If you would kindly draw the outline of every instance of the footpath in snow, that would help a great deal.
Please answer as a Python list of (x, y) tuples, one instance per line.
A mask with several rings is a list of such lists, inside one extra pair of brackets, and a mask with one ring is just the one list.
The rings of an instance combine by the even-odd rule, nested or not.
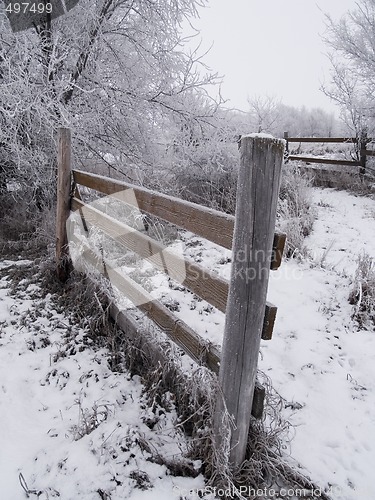
[(375, 499), (375, 483), (373, 479), (373, 466), (375, 462), (375, 364), (373, 360), (375, 349), (375, 329), (361, 330), (352, 319), (353, 307), (348, 301), (358, 256), (365, 251), (375, 260), (375, 200), (328, 189), (313, 189), (313, 196), (317, 214), (313, 232), (305, 241), (314, 261), (299, 263), (285, 262), (279, 271), (284, 278), (272, 273), (268, 298), (279, 307), (273, 341), (262, 343), (260, 367), (271, 377), (273, 384), (285, 401), (284, 415), (294, 427), (290, 450), (291, 456), (302, 464), (314, 480), (331, 492), (332, 499), (341, 500)]
[[(270, 274), (268, 299), (279, 308), (272, 341), (262, 341), (259, 368), (269, 376), (273, 385), (284, 401), (283, 417), (291, 423), (291, 443), (288, 452), (302, 467), (305, 472), (336, 500), (357, 500), (361, 498), (375, 498), (375, 483), (372, 478), (375, 459), (375, 364), (372, 359), (375, 348), (375, 329), (361, 330), (352, 318), (354, 309), (348, 300), (352, 287), (358, 256), (366, 252), (375, 260), (375, 201), (367, 197), (356, 196), (343, 191), (312, 188), (313, 203), (317, 216), (312, 233), (305, 241), (309, 257), (283, 262), (279, 270)], [(174, 312), (208, 340), (221, 345), (224, 326), (224, 315), (205, 302), (196, 300), (193, 295), (181, 290), (174, 290)], [(230, 275), (229, 252), (198, 238), (189, 236), (186, 242), (188, 255), (226, 278)], [(168, 294), (168, 286), (156, 290), (156, 295), (162, 298)]]

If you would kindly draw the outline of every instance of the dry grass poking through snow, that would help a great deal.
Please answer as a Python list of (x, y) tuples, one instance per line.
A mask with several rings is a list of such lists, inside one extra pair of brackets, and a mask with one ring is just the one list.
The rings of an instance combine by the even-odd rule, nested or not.
[(354, 284), (349, 296), (349, 302), (354, 305), (355, 309), (353, 317), (358, 323), (360, 328), (369, 329), (373, 328), (375, 324), (375, 264), (370, 255), (365, 252), (358, 257), (358, 265), (354, 279)]
[(277, 217), (279, 229), (287, 234), (287, 240), (285, 253), (287, 257), (304, 255), (306, 252), (304, 243), (304, 239), (311, 233), (315, 218), (310, 187), (311, 183), (306, 176), (300, 174), (298, 168), (290, 165), (284, 165), (283, 167), (280, 190)]

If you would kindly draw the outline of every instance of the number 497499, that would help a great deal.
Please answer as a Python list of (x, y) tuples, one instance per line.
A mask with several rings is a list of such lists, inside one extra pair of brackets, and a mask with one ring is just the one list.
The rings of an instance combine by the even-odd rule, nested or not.
[(19, 14), (21, 13), (25, 14), (30, 13), (37, 13), (42, 14), (46, 13), (51, 14), (52, 12), (52, 4), (50, 3), (23, 2), (21, 3), (10, 3), (6, 7), (6, 12), (11, 13)]

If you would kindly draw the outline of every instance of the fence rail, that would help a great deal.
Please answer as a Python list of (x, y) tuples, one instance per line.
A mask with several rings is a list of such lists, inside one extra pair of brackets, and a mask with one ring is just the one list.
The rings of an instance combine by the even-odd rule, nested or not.
[(368, 138), (366, 133), (363, 133), (361, 137), (289, 137), (289, 132), (284, 132), (284, 138), (286, 142), (286, 151), (289, 152), (289, 143), (336, 143), (357, 144), (359, 160), (344, 160), (328, 158), (319, 158), (315, 156), (293, 155), (288, 155), (287, 161), (301, 161), (305, 163), (315, 163), (359, 167), (359, 173), (362, 178), (365, 177), (367, 165), (367, 157), (375, 156), (375, 151), (368, 150), (367, 146), (369, 143), (374, 141), (374, 139)]
[(331, 164), (333, 165), (354, 166), (361, 166), (361, 162), (359, 161), (347, 160), (341, 160), (326, 158), (312, 157), (308, 157), (300, 155), (289, 155), (288, 158), (289, 161), (301, 161), (307, 163)]
[[(276, 207), (284, 145), (281, 140), (258, 137), (244, 137), (241, 141), (241, 162), (236, 217), (141, 187), (78, 170), (71, 170), (70, 154), (59, 152), (59, 185), (64, 187), (58, 191), (59, 203), (78, 214), (85, 234), (94, 226), (115, 241), (165, 271), (165, 257), (168, 261), (168, 275), (227, 315), (222, 350), (204, 339), (127, 275), (111, 266), (101, 253), (88, 245), (84, 237), (73, 235), (69, 239), (79, 244), (85, 261), (104, 274), (121, 293), (126, 296), (182, 349), (195, 361), (217, 373), (222, 390), (217, 405), (215, 434), (219, 436), (221, 429), (218, 416), (226, 406), (237, 427), (231, 431), (231, 448), (229, 460), (236, 466), (244, 460), (251, 412), (256, 418), (261, 416), (265, 390), (255, 382), (260, 339), (271, 340), (277, 308), (266, 301), (268, 273), (280, 267), (286, 236), (275, 232)], [(174, 254), (152, 238), (83, 201), (80, 192), (80, 186), (112, 196), (128, 205), (133, 205), (143, 212), (154, 215), (233, 251), (231, 279), (229, 283), (217, 274), (186, 258)], [(58, 270), (67, 265), (68, 246), (64, 228), (70, 212), (65, 211), (59, 215), (56, 251)], [(70, 149), (70, 133), (65, 128), (58, 133), (67, 140), (59, 141), (60, 148)], [(122, 323), (127, 324), (125, 311), (112, 307)], [(134, 196), (124, 198), (123, 193), (132, 189)], [(66, 267), (60, 278), (66, 278), (69, 267)], [(252, 279), (247, 278), (247, 270), (252, 270)], [(65, 181), (71, 174), (73, 185)]]
[(291, 137), (286, 133), (284, 133), (284, 139), (289, 142), (302, 143), (302, 142), (309, 143), (358, 143), (359, 139), (356, 137), (329, 137), (325, 138), (319, 137)]
[(137, 205), (139, 209), (166, 220), (228, 249), (232, 249), (232, 241), (234, 222), (233, 216), (173, 197), (153, 191), (122, 181), (112, 179), (78, 170), (73, 170), (74, 182), (108, 195), (114, 195), (125, 190), (132, 189), (136, 197)]

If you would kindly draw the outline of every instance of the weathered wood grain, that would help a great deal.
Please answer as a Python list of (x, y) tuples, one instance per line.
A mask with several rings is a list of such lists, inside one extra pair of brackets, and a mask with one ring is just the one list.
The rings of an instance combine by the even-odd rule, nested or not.
[(64, 281), (68, 278), (70, 268), (70, 264), (68, 244), (66, 226), (66, 222), (70, 213), (70, 200), (71, 178), (71, 134), (69, 129), (61, 128), (58, 131), (57, 144), (58, 144), (57, 167), (58, 171), (57, 180), (57, 198), (56, 221), (56, 257), (57, 275), (59, 280)]
[(361, 166), (361, 163), (358, 161), (344, 160), (332, 159), (312, 157), (308, 157), (296, 155), (289, 155), (288, 160), (293, 161), (301, 161), (307, 163), (311, 163), (330, 164), (334, 165), (353, 166)]
[(287, 141), (290, 142), (303, 143), (301, 142), (312, 143), (356, 143), (360, 140), (359, 139), (355, 137), (335, 137), (337, 138), (331, 137), (326, 138), (320, 137), (302, 137), (304, 138), (284, 136)]
[[(236, 216), (234, 236), (232, 269), (219, 376), (220, 391), (218, 395), (214, 419), (214, 429), (218, 452), (224, 452), (223, 445), (225, 438), (223, 433), (230, 433), (230, 448), (228, 460), (235, 467), (239, 466), (245, 458), (250, 420), (250, 408), (253, 400), (260, 344), (263, 327), (272, 247), (273, 243), (277, 204), (284, 150), (284, 141), (260, 136), (244, 136), (241, 140), (241, 160), (238, 184)], [(233, 419), (234, 428), (223, 429), (222, 416), (225, 409)]]
[(233, 216), (173, 197), (159, 193), (124, 182), (85, 172), (74, 170), (73, 173), (75, 182), (108, 195), (113, 195), (118, 194), (125, 190), (132, 189), (135, 195), (138, 208), (141, 210), (154, 215), (207, 239), (226, 248), (231, 249), (234, 220)]
[(284, 233), (275, 233), (274, 236), (272, 252), (271, 263), (271, 270), (277, 270), (281, 265), (286, 242), (287, 235)]
[(261, 338), (263, 340), (271, 340), (272, 338), (277, 311), (277, 307), (272, 304), (268, 302), (267, 301), (265, 310), (265, 314), (263, 322)]
[(137, 307), (141, 311), (147, 315), (157, 326), (187, 354), (197, 363), (205, 366), (217, 374), (219, 370), (220, 354), (219, 348), (205, 340), (191, 328), (182, 320), (177, 317), (164, 305), (153, 297), (141, 286), (131, 278), (120, 271), (112, 267), (108, 260), (102, 258), (100, 253), (89, 247), (83, 239), (73, 234), (71, 241), (79, 245), (81, 249), (82, 260), (88, 269), (93, 268), (101, 274), (104, 266), (106, 268), (108, 279), (111, 285), (115, 287)]
[(262, 418), (262, 417), (264, 410), (265, 393), (266, 393), (265, 389), (260, 383), (256, 381), (254, 390), (254, 394), (251, 406), (251, 414), (254, 418), (258, 419)]

